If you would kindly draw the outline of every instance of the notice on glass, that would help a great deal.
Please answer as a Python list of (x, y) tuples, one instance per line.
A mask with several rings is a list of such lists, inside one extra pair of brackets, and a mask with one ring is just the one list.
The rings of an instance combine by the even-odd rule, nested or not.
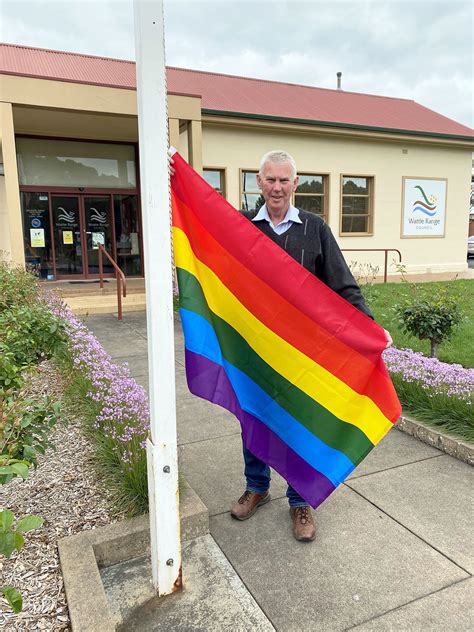
[(73, 244), (73, 231), (63, 231), (63, 244)]
[(32, 248), (40, 248), (45, 247), (45, 237), (43, 228), (30, 228), (30, 242)]
[(100, 243), (103, 247), (105, 244), (105, 234), (102, 232), (92, 232), (92, 248), (93, 250), (97, 250)]

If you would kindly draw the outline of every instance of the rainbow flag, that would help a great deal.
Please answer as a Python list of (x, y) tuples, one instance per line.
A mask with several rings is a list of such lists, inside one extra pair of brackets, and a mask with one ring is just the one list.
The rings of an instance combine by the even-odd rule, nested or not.
[(171, 179), (173, 218), (173, 241), (180, 296), (180, 313), (184, 333), (187, 382), (191, 392), (231, 411), (240, 422), (245, 445), (251, 452), (276, 470), (315, 508), (326, 499), (386, 434), (400, 415), (401, 408), (381, 355), (386, 343), (383, 329), (311, 274), (222, 198), (177, 153), (173, 156), (176, 173)]

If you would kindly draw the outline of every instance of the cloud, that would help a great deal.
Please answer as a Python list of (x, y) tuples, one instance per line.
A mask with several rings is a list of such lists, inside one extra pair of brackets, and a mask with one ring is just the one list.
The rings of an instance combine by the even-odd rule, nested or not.
[[(343, 71), (343, 88), (347, 90), (411, 98), (451, 118), (472, 126), (472, 25), (473, 7), (471, 2), (453, 0), (449, 3), (433, 0), (416, 1), (394, 0), (324, 1), (234, 1), (206, 2), (186, 0), (169, 0), (165, 5), (165, 20), (167, 63), (171, 65), (332, 88), (336, 88), (336, 71)], [(3, 41), (130, 59), (134, 59), (133, 7), (131, 0), (50, 2), (46, 0), (30, 2), (3, 0)]]

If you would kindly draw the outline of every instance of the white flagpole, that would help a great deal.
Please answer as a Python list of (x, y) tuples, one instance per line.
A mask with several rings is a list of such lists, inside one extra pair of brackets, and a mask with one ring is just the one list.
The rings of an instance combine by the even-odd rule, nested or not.
[(141, 191), (145, 264), (151, 430), (147, 443), (147, 460), (153, 583), (159, 595), (169, 594), (181, 587), (181, 559), (175, 393), (174, 328), (173, 313), (169, 181), (168, 158), (168, 131), (163, 9), (163, 0), (134, 0), (136, 61)]

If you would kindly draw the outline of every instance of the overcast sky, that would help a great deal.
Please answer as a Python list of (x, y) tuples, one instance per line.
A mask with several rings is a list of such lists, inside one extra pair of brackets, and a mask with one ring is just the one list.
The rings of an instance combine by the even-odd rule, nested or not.
[[(332, 88), (336, 88), (336, 71), (343, 71), (343, 89), (412, 99), (459, 122), (473, 127), (473, 2), (452, 0), (330, 1), (323, 2), (222, 0), (218, 2), (203, 2), (196, 0), (165, 0), (166, 55), (168, 65)], [(57, 2), (46, 0), (3, 0), (0, 10), (2, 14), (1, 40), (6, 42), (134, 60), (133, 0), (72, 0)]]

